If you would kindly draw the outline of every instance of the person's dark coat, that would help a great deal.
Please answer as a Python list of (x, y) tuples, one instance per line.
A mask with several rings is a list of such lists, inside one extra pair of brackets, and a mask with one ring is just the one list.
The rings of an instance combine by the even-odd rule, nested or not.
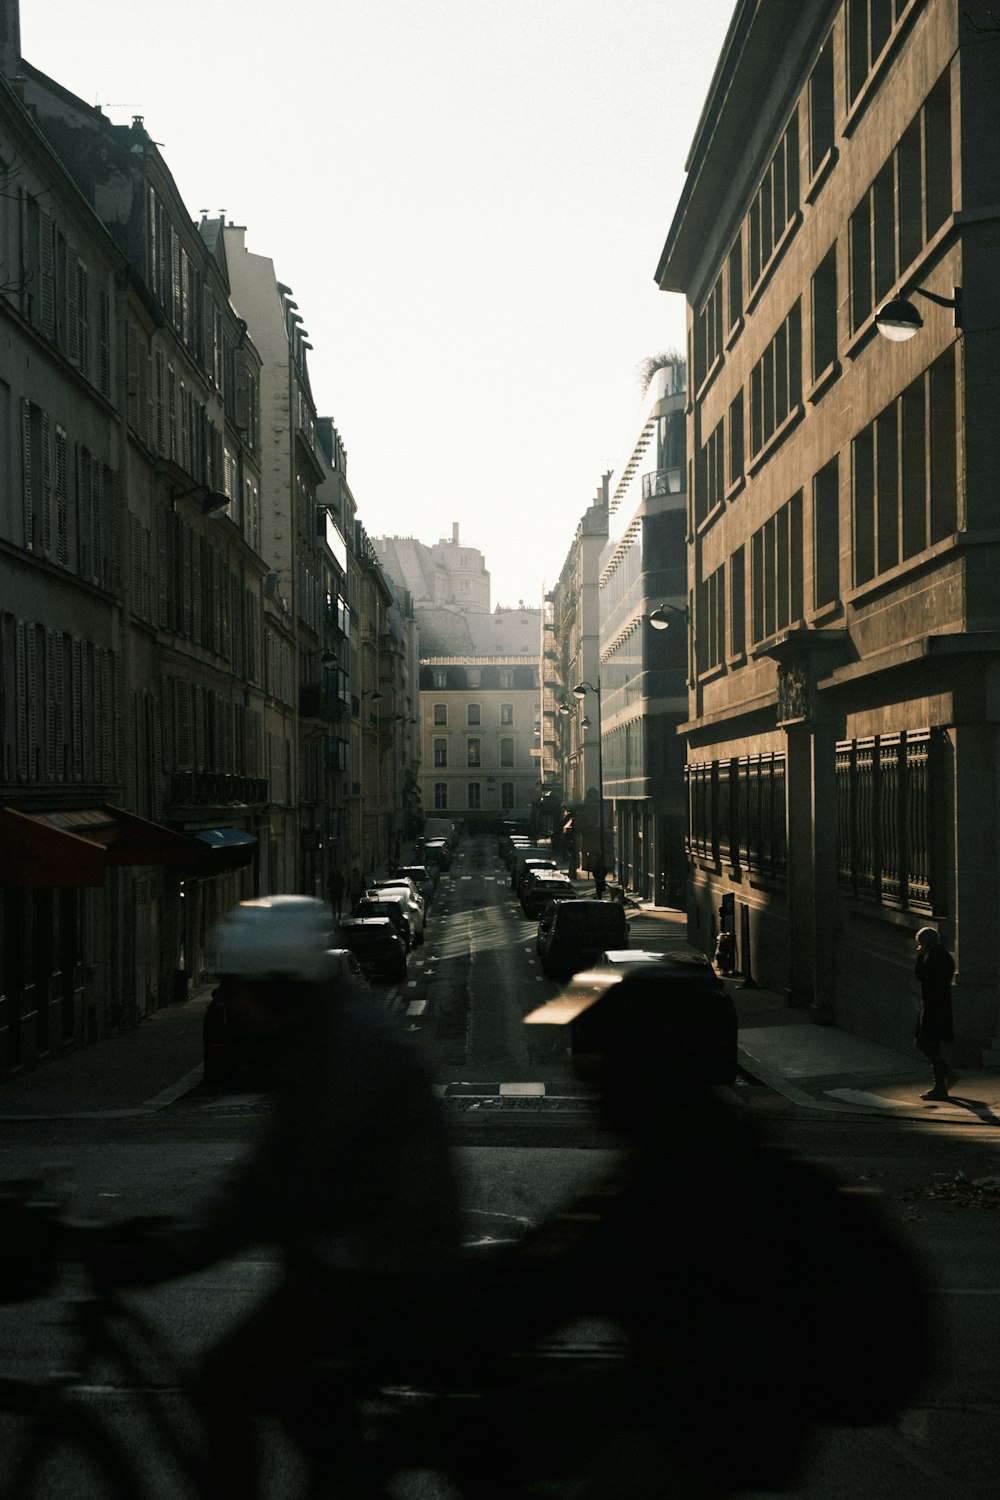
[(955, 966), (953, 958), (941, 944), (935, 944), (918, 954), (915, 964), (915, 974), (921, 986), (921, 1003), (916, 1038), (918, 1043), (950, 1042), (953, 1038), (951, 984)]

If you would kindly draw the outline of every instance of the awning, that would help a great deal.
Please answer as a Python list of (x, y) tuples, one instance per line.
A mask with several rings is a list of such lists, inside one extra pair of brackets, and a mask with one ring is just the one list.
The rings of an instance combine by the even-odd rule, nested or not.
[(251, 864), (258, 841), (257, 837), (243, 829), (235, 827), (190, 830), (191, 839), (199, 846), (195, 873), (205, 876), (241, 869)]
[(217, 829), (192, 831), (192, 836), (213, 849), (224, 849), (245, 846), (251, 846), (257, 843), (257, 837), (239, 828), (231, 827)]
[(0, 887), (59, 887), (102, 886), (108, 866), (141, 865), (188, 867), (198, 852), (190, 839), (163, 826), (107, 804), (92, 808), (29, 811), (0, 806)]

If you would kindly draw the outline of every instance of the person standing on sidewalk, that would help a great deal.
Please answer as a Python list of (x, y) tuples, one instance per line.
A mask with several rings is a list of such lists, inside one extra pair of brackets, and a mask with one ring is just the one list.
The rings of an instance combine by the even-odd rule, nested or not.
[(339, 919), (342, 913), (343, 901), (346, 885), (343, 873), (339, 867), (335, 867), (331, 875), (330, 886), (331, 903), (334, 917)]
[(930, 1061), (933, 1071), (933, 1088), (921, 1096), (924, 1100), (948, 1100), (948, 1085), (957, 1082), (959, 1075), (950, 1070), (943, 1057), (942, 1044), (953, 1039), (951, 985), (955, 967), (953, 958), (940, 941), (939, 933), (932, 927), (923, 927), (916, 933), (917, 953), (914, 972), (921, 987), (921, 1000), (916, 1033), (916, 1045)]

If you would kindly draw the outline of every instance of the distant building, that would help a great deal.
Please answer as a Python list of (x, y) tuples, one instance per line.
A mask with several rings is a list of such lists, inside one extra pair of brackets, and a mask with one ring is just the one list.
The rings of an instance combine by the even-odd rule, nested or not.
[(430, 546), (413, 538), (393, 537), (372, 538), (380, 561), (401, 588), (410, 592), (416, 610), (431, 607), (452, 607), (467, 613), (488, 613), (490, 609), (490, 578), (481, 552), (459, 542), (459, 524), (454, 523), (451, 538)]
[[(822, 0), (762, 0), (737, 6), (690, 154), (688, 175), (656, 273), (663, 290), (684, 292), (689, 306), (689, 590), (695, 651), (686, 725), (691, 939), (709, 951), (721, 923), (735, 931), (741, 970), (842, 1026), (906, 1051), (913, 1047), (913, 933), (933, 922), (957, 957), (956, 1057), (999, 1061), (997, 891), (1000, 886), (1000, 543), (996, 526), (1000, 312), (995, 244), (1000, 233), (1000, 36), (989, 0)], [(909, 341), (881, 337), (876, 315), (891, 298), (909, 299)]]

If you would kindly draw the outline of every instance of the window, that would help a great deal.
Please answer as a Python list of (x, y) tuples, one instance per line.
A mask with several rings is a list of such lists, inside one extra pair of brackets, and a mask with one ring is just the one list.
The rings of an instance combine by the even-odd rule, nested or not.
[(448, 784), (445, 782), (436, 782), (434, 785), (434, 804), (435, 810), (445, 810), (448, 806)]
[(832, 37), (827, 39), (810, 76), (808, 88), (809, 128), (809, 154), (810, 176), (814, 178), (834, 146), (835, 131), (834, 106), (833, 46)]
[(847, 63), (849, 100), (853, 103), (861, 92), (869, 76), (876, 66), (909, 5), (910, 0), (847, 0)]
[(500, 704), (500, 725), (513, 725), (514, 721), (514, 708), (513, 704), (507, 703)]
[(469, 688), (475, 689), (481, 687), (481, 669), (477, 668), (467, 668), (467, 684)]
[(865, 429), (852, 442), (852, 496), (854, 531), (854, 585), (861, 585), (951, 534), (957, 527), (957, 413), (956, 362), (953, 348), (947, 350)]
[(499, 670), (499, 687), (508, 689), (513, 687), (513, 669), (510, 667), (501, 667)]
[(467, 724), (470, 726), (477, 726), (481, 724), (481, 705), (477, 704), (469, 704), (467, 707)]
[(839, 524), (839, 460), (835, 457), (813, 478), (813, 543), (814, 565), (814, 606), (818, 608), (836, 601), (839, 596), (840, 583), (839, 572), (840, 529)]
[(685, 767), (688, 807), (687, 853), (782, 879), (786, 869), (786, 765), (784, 753), (767, 753), (742, 758), (689, 764)]
[(515, 763), (514, 752), (514, 739), (505, 737), (500, 739), (500, 763), (501, 767), (513, 767)]
[(850, 295), (852, 329), (857, 330), (903, 277), (906, 270), (951, 212), (952, 200), (950, 79), (944, 72), (849, 219)]
[(501, 795), (501, 808), (508, 809), (515, 807), (515, 787), (513, 782), (502, 782), (500, 787)]
[(746, 640), (745, 635), (745, 549), (741, 547), (732, 554), (729, 573), (730, 627), (730, 654), (735, 657), (742, 655), (745, 651)]
[(834, 243), (813, 275), (811, 289), (812, 315), (812, 381), (816, 381), (835, 364), (837, 357), (837, 292), (836, 247)]
[(801, 308), (798, 300), (751, 373), (750, 384), (750, 447), (753, 458), (759, 454), (801, 404)]
[(751, 537), (751, 590), (753, 639), (755, 643), (767, 638), (801, 618), (803, 613), (802, 496), (800, 491), (794, 496)]
[(723, 663), (725, 648), (725, 611), (724, 568), (721, 567), (699, 585), (695, 640), (698, 658), (697, 665), (699, 673), (711, 671)]
[(435, 768), (443, 768), (447, 767), (448, 761), (448, 740), (441, 738), (435, 738), (433, 742), (433, 763)]
[(744, 476), (744, 398), (742, 388), (730, 404), (728, 415), (729, 435), (728, 456), (729, 460), (728, 475), (729, 487), (733, 488), (741, 482)]
[(730, 251), (727, 262), (727, 333), (731, 335), (743, 317), (742, 237), (738, 235)]
[(695, 346), (694, 350), (695, 366), (694, 388), (698, 390), (721, 357), (723, 344), (722, 331), (723, 300), (722, 279), (720, 275), (695, 321)]
[(433, 670), (433, 686), (440, 689), (447, 687), (447, 672), (444, 670)]
[(481, 767), (481, 740), (477, 738), (470, 738), (467, 743), (467, 765), (470, 767)]
[(448, 721), (447, 712), (447, 705), (438, 703), (433, 706), (433, 724), (436, 726), (446, 726)]
[(931, 910), (935, 893), (933, 887), (932, 809), (936, 766), (935, 745), (929, 730), (920, 730), (841, 742), (836, 747), (837, 819), (837, 869), (840, 888), (855, 899), (907, 909)]
[(481, 784), (476, 782), (470, 782), (467, 789), (468, 797), (467, 803), (469, 810), (476, 810), (480, 809), (482, 805), (481, 798)]
[(798, 135), (797, 114), (793, 115), (764, 176), (747, 218), (748, 274), (748, 291), (751, 295), (768, 270), (775, 255), (780, 250), (785, 231), (797, 213), (799, 205), (798, 176)]
[(704, 520), (723, 501), (725, 490), (725, 464), (724, 423), (720, 422), (709, 436), (701, 456), (699, 492), (696, 498), (696, 521)]

